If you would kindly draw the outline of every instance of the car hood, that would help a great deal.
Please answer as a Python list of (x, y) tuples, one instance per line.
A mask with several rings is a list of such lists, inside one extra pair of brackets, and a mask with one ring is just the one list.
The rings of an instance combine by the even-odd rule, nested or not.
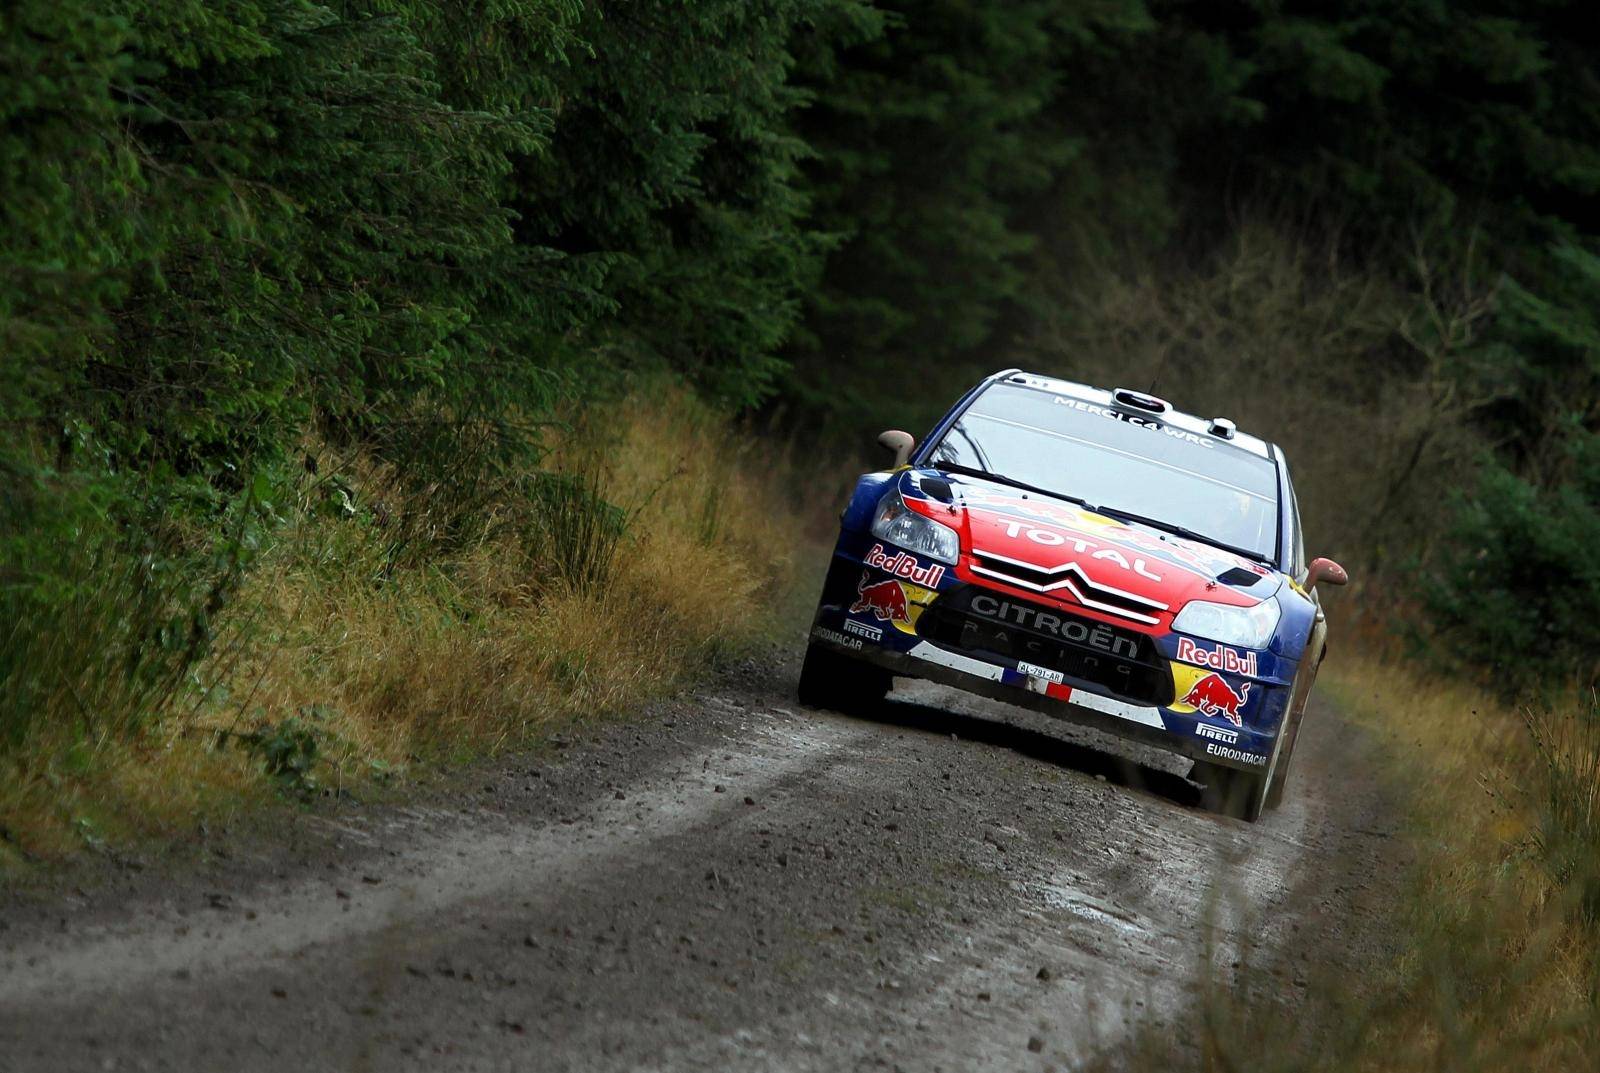
[(908, 507), (959, 531), (963, 551), (955, 574), (964, 580), (1010, 590), (1033, 599), (1081, 607), (1097, 617), (1154, 632), (1170, 628), (1172, 617), (1191, 599), (1249, 607), (1275, 594), (1285, 576), (1268, 566), (1214, 546), (1101, 515), (1062, 500), (983, 479), (931, 469), (909, 469), (902, 472), (897, 485)]

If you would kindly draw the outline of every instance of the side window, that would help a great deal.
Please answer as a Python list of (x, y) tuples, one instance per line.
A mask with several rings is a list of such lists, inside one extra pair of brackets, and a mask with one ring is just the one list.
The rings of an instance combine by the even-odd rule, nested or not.
[(1289, 575), (1298, 580), (1304, 576), (1306, 571), (1303, 534), (1297, 496), (1287, 462), (1280, 453), (1278, 457), (1279, 470), (1283, 487), (1286, 493), (1287, 515), (1285, 519), (1284, 546)]
[(1291, 574), (1298, 579), (1306, 573), (1306, 567), (1303, 534), (1297, 496), (1290, 482), (1290, 499), (1292, 527), (1291, 558)]

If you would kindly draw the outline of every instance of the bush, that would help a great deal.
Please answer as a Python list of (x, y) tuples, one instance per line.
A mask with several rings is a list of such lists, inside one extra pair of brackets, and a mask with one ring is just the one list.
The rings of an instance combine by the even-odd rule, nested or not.
[(0, 683), (0, 753), (25, 748), (38, 737), (56, 745), (97, 747), (110, 739), (135, 737), (191, 684), (188, 673), (214, 650), (219, 616), (242, 580), (274, 518), (273, 483), (264, 473), (249, 481), (246, 493), (216, 507), (215, 528), (180, 525), (186, 504), (172, 501), (203, 496), (207, 488), (173, 481), (135, 495), (128, 482), (104, 475), (61, 473), (39, 466), (11, 475), (10, 494), (0, 499)]
[[(1426, 590), (1433, 634), (1451, 655), (1469, 665), (1503, 697), (1562, 689), (1574, 678), (1588, 686), (1600, 679), (1600, 563), (1593, 554), (1594, 535), (1600, 531), (1600, 500), (1590, 489), (1600, 489), (1600, 466), (1591, 469), (1584, 480), (1543, 491), (1498, 465), (1489, 465), (1473, 495), (1459, 497), (1451, 544)], [(1598, 462), (1600, 452), (1589, 449)]]

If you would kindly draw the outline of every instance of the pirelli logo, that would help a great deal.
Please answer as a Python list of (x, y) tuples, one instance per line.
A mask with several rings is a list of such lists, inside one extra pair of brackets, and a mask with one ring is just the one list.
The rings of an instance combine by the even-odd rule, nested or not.
[(1231, 745), (1238, 743), (1238, 731), (1206, 724), (1200, 724), (1195, 727), (1197, 736), (1208, 738)]
[(882, 629), (858, 621), (854, 619), (846, 619), (843, 624), (843, 629), (848, 633), (854, 634), (872, 642), (880, 642), (883, 633)]

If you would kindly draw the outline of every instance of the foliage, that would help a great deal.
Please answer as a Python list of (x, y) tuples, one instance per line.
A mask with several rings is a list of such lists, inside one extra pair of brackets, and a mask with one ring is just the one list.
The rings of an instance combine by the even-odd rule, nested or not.
[(1600, 530), (1600, 437), (1589, 434), (1571, 444), (1575, 467), (1573, 481), (1544, 490), (1497, 464), (1488, 464), (1472, 496), (1461, 498), (1451, 544), (1427, 593), (1438, 635), (1450, 649), (1505, 696), (1564, 687), (1572, 677), (1590, 685), (1600, 679), (1600, 567), (1593, 554), (1594, 534)]
[[(1104, 383), (1111, 368), (1118, 384), (1152, 389), (1186, 412), (1225, 416), (1271, 439), (1284, 453), (1296, 484), (1312, 556), (1331, 556), (1349, 568), (1360, 589), (1355, 603), (1388, 611), (1387, 585), (1371, 576), (1420, 551), (1449, 505), (1449, 488), (1482, 447), (1463, 416), (1471, 407), (1450, 389), (1449, 357), (1433, 332), (1410, 326), (1413, 304), (1402, 282), (1339, 264), (1330, 238), (1321, 247), (1287, 236), (1279, 221), (1246, 218), (1206, 258), (1157, 270), (1132, 271), (1106, 264), (1095, 287), (1066, 297), (1016, 348), (1016, 364), (1073, 380)], [(1455, 315), (1440, 307), (1440, 322)]]
[(314, 772), (319, 757), (321, 733), (317, 725), (326, 715), (315, 708), (310, 708), (279, 723), (265, 726), (250, 732), (234, 735), (235, 744), (259, 759), (265, 774), (285, 790), (303, 796), (315, 790), (317, 785)]
[(1502, 401), (1483, 421), (1506, 445), (1485, 466), (1472, 495), (1459, 498), (1452, 537), (1426, 593), (1447, 647), (1480, 669), (1506, 692), (1565, 685), (1568, 677), (1591, 686), (1600, 678), (1600, 570), (1591, 551), (1595, 532), (1600, 531), (1600, 321), (1594, 310), (1600, 295), (1600, 257), (1570, 244), (1555, 247), (1547, 260), (1561, 269), (1541, 296), (1510, 280), (1502, 289), (1493, 329), (1482, 345), (1483, 364), (1506, 385)]
[[(405, 22), (349, 5), (330, 7), (290, 0), (244, 0), (226, 5), (129, 0), (118, 4), (23, 3), (6, 14), (10, 117), (0, 147), (9, 178), (0, 243), (9, 259), (0, 315), (5, 440), (0, 460), (8, 485), (0, 542), (7, 552), (3, 610), (36, 633), (8, 644), (9, 686), (21, 687), (33, 647), (72, 644), (50, 633), (85, 615), (129, 632), (99, 655), (119, 653), (130, 677), (159, 650), (177, 659), (157, 677), (172, 680), (197, 658), (248, 553), (233, 515), (258, 514), (312, 422), (399, 448), (418, 441), (418, 403), (428, 399), (452, 417), (540, 405), (549, 392), (532, 365), (504, 360), (508, 347), (533, 345), (527, 325), (542, 323), (520, 291), (506, 286), (529, 258), (512, 241), (509, 211), (498, 200), (513, 155), (538, 148), (535, 115), (445, 106), (431, 55)], [(127, 580), (141, 613), (127, 619), (117, 584), (102, 587), (61, 545), (74, 545), (102, 579)]]
[(1347, 224), (1363, 243), (1404, 240), (1411, 229), (1436, 217), (1487, 224), (1498, 235), (1520, 245), (1554, 220), (1592, 232), (1598, 223), (1592, 198), (1600, 189), (1600, 153), (1593, 136), (1600, 110), (1591, 75), (1596, 31), (1586, 5), (1570, 0), (1510, 7), (1487, 0), (1461, 2), (1350, 0), (1332, 5), (1316, 2), (1184, 4), (1171, 0), (1158, 4), (1159, 18), (1189, 34), (1221, 38), (1250, 72), (1240, 91), (1260, 104), (1259, 121), (1225, 130), (1195, 158), (1199, 191), (1216, 190), (1225, 172), (1252, 174), (1251, 187), (1290, 185), (1296, 197), (1312, 199)]
[(1089, 5), (1023, 0), (985, 4), (937, 0), (931, 3), (859, 3), (835, 7), (825, 32), (804, 53), (800, 77), (815, 99), (801, 116), (800, 130), (814, 149), (805, 166), (816, 221), (833, 243), (820, 284), (811, 296), (807, 331), (793, 349), (797, 369), (785, 391), (808, 410), (849, 409), (885, 369), (926, 370), (981, 351), (996, 338), (1006, 316), (1031, 294), (1026, 262), (1041, 233), (1024, 214), (1074, 166), (1089, 132), (1065, 125), (1055, 110), (1062, 100), (1074, 99), (1076, 66), (1086, 57), (1127, 48), (1150, 25), (1141, 0)]
[(527, 231), (547, 238), (570, 257), (602, 260), (609, 270), (602, 289), (615, 312), (587, 336), (612, 361), (634, 366), (662, 364), (686, 374), (712, 398), (746, 406), (766, 394), (779, 368), (776, 353), (796, 320), (801, 292), (813, 271), (818, 242), (807, 222), (795, 165), (807, 148), (789, 130), (788, 117), (801, 98), (790, 80), (790, 38), (835, 0), (705, 0), (688, 4), (657, 2), (589, 5), (579, 28), (590, 51), (560, 82), (561, 110), (548, 158), (527, 174), (515, 200)]
[[(64, 653), (82, 638), (101, 638), (64, 675), (108, 659), (136, 677), (154, 637), (177, 637), (160, 680), (182, 679), (246, 563), (234, 516), (252, 512), (251, 548), (276, 520), (259, 491), (319, 462), (300, 447), (314, 433), (336, 453), (373, 450), (430, 500), (396, 535), (391, 554), (416, 559), (474, 541), (509, 481), (540, 456), (540, 431), (596, 353), (611, 367), (667, 362), (698, 380), (709, 395), (748, 404), (770, 380), (812, 253), (792, 166), (802, 147), (788, 133), (787, 41), (810, 3), (699, 5), (688, 18), (673, 4), (603, 6), (570, 0), (517, 0), (462, 7), (423, 0), (23, 1), (0, 15), (4, 128), (0, 139), (0, 395), (4, 612), (12, 625), (0, 662), (11, 698), (60, 687), (27, 679), (42, 646)], [(50, 706), (17, 704), (0, 718), (14, 743)], [(119, 625), (117, 639), (86, 630), (83, 618)], [(128, 580), (133, 593), (93, 585), (93, 575)], [(151, 620), (124, 614), (136, 596)], [(56, 553), (76, 544), (89, 566)], [(591, 515), (615, 529), (603, 503)]]
[[(135, 645), (152, 590), (85, 564), (76, 599), (51, 617), (0, 634), (0, 654), (15, 637), (32, 644), (6, 670), (16, 688), (0, 695), (0, 727), (26, 720), (26, 736), (0, 746), (0, 867), (13, 851), (50, 859), (84, 842), (74, 820), (88, 816), (108, 841), (193, 829), (196, 816), (224, 814), (244, 800), (368, 789), (386, 774), (528, 744), (572, 721), (629, 709), (762, 642), (797, 591), (790, 537), (804, 524), (784, 461), (683, 387), (660, 383), (634, 396), (609, 399), (550, 433), (541, 462), (513, 461), (484, 496), (486, 519), (446, 540), (394, 546), (432, 523), (436, 490), (417, 486), (370, 448), (342, 455), (315, 439), (306, 444), (321, 472), (296, 472), (273, 505), (282, 514), (217, 621), (203, 657), (169, 660), (163, 647)], [(167, 694), (133, 691), (147, 676), (119, 673), (131, 650), (181, 675)], [(192, 600), (185, 587), (163, 608), (169, 615)], [(96, 718), (79, 723), (78, 700)], [(186, 571), (166, 577), (194, 585)]]
[[(204, 541), (188, 540), (172, 516), (182, 509), (156, 493), (135, 504), (117, 498), (115, 485), (42, 471), (23, 475), (0, 505), (0, 546), (6, 566), (0, 594), (0, 682), (0, 752), (36, 746), (42, 740), (93, 750), (120, 738), (136, 737), (176, 701), (194, 691), (190, 668), (215, 652), (221, 616), (253, 564), (274, 521), (271, 480), (259, 473), (245, 493), (217, 511), (216, 532)], [(107, 524), (108, 517), (126, 518), (127, 529), (118, 533)]]

